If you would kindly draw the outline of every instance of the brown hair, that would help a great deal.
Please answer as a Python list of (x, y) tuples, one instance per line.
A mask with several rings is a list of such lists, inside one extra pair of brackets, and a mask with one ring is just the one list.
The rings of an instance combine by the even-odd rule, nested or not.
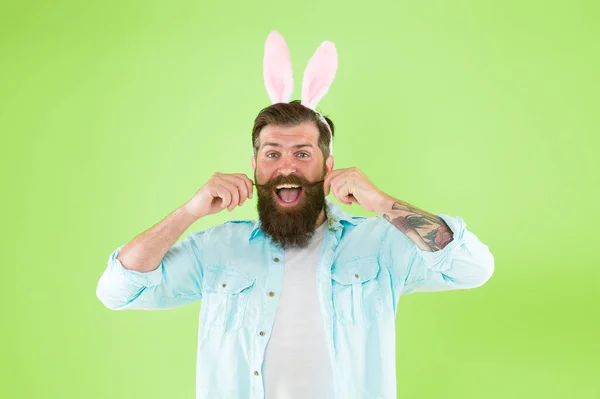
[(330, 141), (334, 134), (334, 124), (329, 118), (324, 116), (331, 130), (331, 139), (329, 131), (317, 115), (316, 112), (301, 104), (301, 100), (294, 100), (289, 103), (279, 103), (273, 104), (261, 110), (255, 120), (252, 135), (252, 141), (255, 157), (260, 145), (259, 140), (261, 130), (267, 125), (294, 126), (307, 122), (314, 122), (319, 130), (319, 136), (318, 145), (324, 157), (325, 161), (330, 154), (329, 149)]

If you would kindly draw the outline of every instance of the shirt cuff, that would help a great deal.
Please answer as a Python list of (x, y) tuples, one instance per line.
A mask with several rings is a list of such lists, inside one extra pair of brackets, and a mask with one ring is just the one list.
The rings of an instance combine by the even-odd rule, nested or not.
[(109, 263), (117, 273), (128, 281), (140, 286), (151, 287), (159, 285), (162, 281), (163, 262), (162, 261), (157, 269), (147, 272), (141, 272), (125, 268), (117, 257), (121, 250), (127, 244), (124, 244), (111, 253), (109, 257)]
[(458, 216), (454, 217), (444, 214), (435, 214), (443, 219), (452, 231), (453, 233), (453, 238), (451, 242), (441, 250), (431, 252), (424, 250), (417, 246), (417, 252), (427, 267), (436, 272), (442, 272), (448, 270), (450, 267), (456, 251), (463, 243), (464, 232), (466, 228), (466, 224), (462, 218)]

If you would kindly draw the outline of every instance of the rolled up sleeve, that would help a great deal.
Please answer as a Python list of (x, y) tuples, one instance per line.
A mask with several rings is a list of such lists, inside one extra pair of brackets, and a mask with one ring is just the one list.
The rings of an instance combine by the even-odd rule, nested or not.
[(441, 250), (431, 252), (423, 250), (393, 225), (386, 221), (390, 226), (386, 229), (383, 240), (383, 254), (389, 263), (395, 290), (397, 294), (408, 294), (414, 292), (429, 292), (459, 289), (467, 289), (481, 286), (490, 279), (494, 271), (494, 258), (487, 245), (483, 244), (476, 235), (466, 229), (466, 222), (459, 216), (454, 217), (444, 214), (435, 214), (445, 221), (453, 233), (453, 240)]
[(200, 300), (202, 295), (203, 268), (201, 258), (203, 232), (194, 232), (181, 241), (175, 244), (169, 249), (156, 269), (148, 272), (142, 272), (126, 269), (117, 257), (125, 244), (120, 246), (109, 255), (107, 265), (97, 284), (96, 295), (107, 308), (114, 310), (137, 309), (150, 310), (167, 309), (185, 305)]

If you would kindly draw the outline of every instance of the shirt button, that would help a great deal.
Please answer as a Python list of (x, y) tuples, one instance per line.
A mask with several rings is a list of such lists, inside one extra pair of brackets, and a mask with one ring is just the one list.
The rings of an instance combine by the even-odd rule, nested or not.
[(273, 260), (276, 262), (279, 262), (280, 259), (277, 257), (276, 256)]
[(355, 274), (355, 278), (359, 278), (359, 275), (357, 274)]
[(259, 375), (258, 371), (254, 371), (254, 375), (257, 376)]
[(269, 292), (269, 296), (273, 297), (274, 296), (274, 292), (270, 291), (272, 292)]
[(225, 283), (221, 285), (223, 286), (222, 287), (224, 288), (228, 285)]
[(259, 335), (260, 334), (262, 336), (266, 335), (265, 334), (265, 332), (264, 331), (260, 331)]

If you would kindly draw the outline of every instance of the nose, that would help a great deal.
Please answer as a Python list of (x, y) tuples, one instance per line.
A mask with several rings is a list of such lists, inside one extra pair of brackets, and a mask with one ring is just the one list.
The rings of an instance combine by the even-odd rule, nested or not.
[(279, 168), (277, 175), (287, 176), (292, 175), (296, 175), (297, 173), (296, 168), (295, 168), (291, 166), (289, 167), (287, 167)]
[(281, 160), (279, 166), (277, 170), (277, 175), (282, 175), (286, 176), (290, 175), (297, 174), (297, 168), (293, 159), (293, 158), (283, 156)]

